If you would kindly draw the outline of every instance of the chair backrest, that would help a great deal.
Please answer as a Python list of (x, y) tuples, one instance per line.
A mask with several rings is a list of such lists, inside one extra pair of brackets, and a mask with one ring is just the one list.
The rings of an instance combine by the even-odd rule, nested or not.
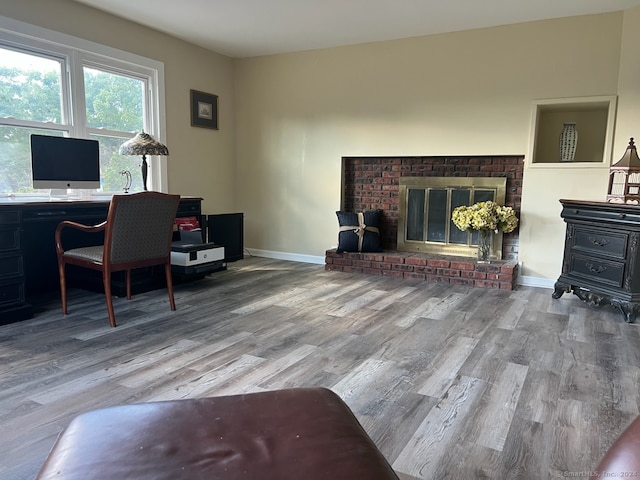
[(154, 192), (142, 192), (128, 195), (114, 195), (109, 208), (105, 233), (105, 248), (104, 261), (113, 264), (120, 264), (170, 257), (171, 244), (175, 217), (181, 196)]

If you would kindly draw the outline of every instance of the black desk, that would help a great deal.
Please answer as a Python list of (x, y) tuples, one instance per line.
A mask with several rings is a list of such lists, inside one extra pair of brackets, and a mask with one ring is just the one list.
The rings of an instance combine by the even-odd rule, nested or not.
[[(59, 221), (70, 220), (92, 225), (102, 222), (106, 219), (111, 196), (105, 197), (94, 197), (90, 200), (50, 200), (46, 198), (0, 198), (0, 325), (31, 318), (33, 314), (29, 299), (38, 294), (50, 291), (60, 291), (54, 233)], [(99, 234), (89, 235), (66, 228), (63, 234), (63, 243), (66, 248), (99, 244), (104, 240)], [(177, 217), (196, 216), (202, 224), (201, 203), (203, 199), (196, 197), (181, 197)], [(149, 270), (132, 273), (132, 289), (138, 292), (155, 288)], [(74, 274), (70, 271), (69, 286), (81, 284), (85, 287), (101, 289), (101, 279), (92, 272), (84, 273), (92, 276), (74, 280)], [(124, 271), (113, 275), (112, 288), (115, 295), (124, 295)]]

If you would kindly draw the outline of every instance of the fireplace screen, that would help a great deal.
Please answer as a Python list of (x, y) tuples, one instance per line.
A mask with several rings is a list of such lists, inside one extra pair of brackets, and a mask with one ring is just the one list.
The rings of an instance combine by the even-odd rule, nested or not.
[[(506, 191), (506, 178), (464, 177), (400, 177), (399, 194), (398, 250), (464, 256), (475, 256), (478, 234), (459, 230), (451, 221), (451, 212), (457, 207), (463, 205), (471, 205), (478, 202), (491, 200), (503, 205)], [(502, 234), (494, 235), (493, 250), (498, 258), (501, 258)]]

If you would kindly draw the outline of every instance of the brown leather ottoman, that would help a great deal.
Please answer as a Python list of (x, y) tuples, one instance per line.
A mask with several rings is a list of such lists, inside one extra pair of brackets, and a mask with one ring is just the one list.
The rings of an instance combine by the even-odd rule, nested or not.
[(76, 479), (80, 480), (119, 479), (209, 479), (312, 480), (399, 479), (343, 401), (331, 391), (321, 388), (284, 390), (220, 397), (136, 404), (97, 410), (78, 415), (58, 438), (36, 479)]
[(609, 449), (599, 463), (595, 470), (591, 472), (590, 479), (603, 478), (638, 478), (640, 475), (640, 415), (628, 426)]

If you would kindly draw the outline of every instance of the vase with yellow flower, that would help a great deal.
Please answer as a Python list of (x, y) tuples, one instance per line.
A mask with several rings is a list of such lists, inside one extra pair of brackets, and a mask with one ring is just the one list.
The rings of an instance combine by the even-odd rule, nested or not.
[(492, 255), (493, 235), (500, 232), (507, 233), (514, 231), (518, 224), (518, 219), (512, 207), (502, 206), (492, 201), (485, 201), (476, 203), (470, 206), (460, 206), (454, 209), (452, 213), (452, 220), (456, 227), (463, 231), (473, 232), (477, 231), (478, 263), (490, 263)]

